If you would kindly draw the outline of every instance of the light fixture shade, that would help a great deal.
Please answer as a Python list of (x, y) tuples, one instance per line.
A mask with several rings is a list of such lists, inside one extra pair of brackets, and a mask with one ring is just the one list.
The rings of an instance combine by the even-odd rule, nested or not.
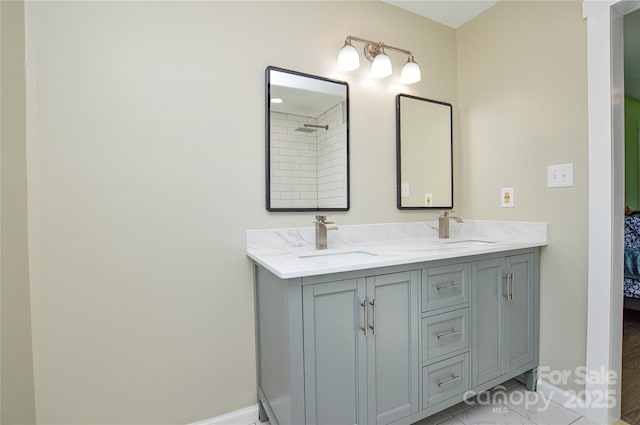
[(375, 57), (371, 66), (371, 75), (376, 78), (381, 78), (388, 77), (392, 72), (392, 65), (390, 60), (388, 56), (383, 52), (375, 56)]
[(338, 69), (342, 71), (351, 71), (356, 69), (360, 66), (359, 57), (356, 49), (349, 43), (345, 43), (344, 47), (340, 50), (338, 60)]
[(412, 56), (410, 56), (408, 62), (404, 66), (401, 72), (401, 84), (410, 84), (418, 82), (421, 80), (421, 72), (418, 64), (414, 61)]

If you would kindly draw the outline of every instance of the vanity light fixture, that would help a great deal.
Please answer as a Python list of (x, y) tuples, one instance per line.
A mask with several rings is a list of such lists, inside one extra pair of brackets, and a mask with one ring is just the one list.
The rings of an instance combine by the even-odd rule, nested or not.
[(392, 66), (390, 58), (386, 54), (382, 45), (379, 53), (375, 56), (371, 66), (371, 75), (376, 78), (383, 78), (387, 77), (392, 74)]
[(372, 63), (371, 68), (371, 75), (376, 78), (383, 78), (392, 74), (392, 66), (390, 58), (386, 54), (385, 49), (398, 51), (408, 55), (408, 59), (401, 72), (401, 83), (406, 84), (410, 84), (415, 83), (421, 80), (421, 71), (413, 56), (412, 52), (408, 50), (388, 45), (382, 42), (377, 42), (349, 35), (345, 38), (345, 43), (338, 56), (338, 68), (343, 71), (351, 71), (357, 69), (360, 65), (358, 54), (351, 41), (356, 41), (364, 43), (364, 55)]

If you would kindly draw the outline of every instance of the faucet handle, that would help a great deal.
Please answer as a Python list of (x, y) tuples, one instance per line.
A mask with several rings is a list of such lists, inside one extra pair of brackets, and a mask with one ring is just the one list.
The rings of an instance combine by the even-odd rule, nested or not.
[(443, 211), (441, 216), (439, 217), (441, 218), (448, 219), (452, 219), (459, 223), (463, 223), (464, 222), (462, 218), (455, 216), (449, 214), (454, 213), (456, 212), (452, 211)]

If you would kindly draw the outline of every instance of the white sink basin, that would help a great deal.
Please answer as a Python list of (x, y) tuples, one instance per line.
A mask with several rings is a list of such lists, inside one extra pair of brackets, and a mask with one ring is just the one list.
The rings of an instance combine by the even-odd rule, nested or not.
[(439, 243), (449, 245), (455, 245), (467, 247), (478, 246), (495, 243), (495, 241), (478, 239), (455, 239), (449, 240), (445, 239), (439, 241)]
[(372, 251), (360, 249), (336, 249), (332, 250), (315, 251), (299, 254), (298, 258), (302, 259), (323, 260), (335, 260), (339, 261), (350, 260), (356, 260), (375, 257), (380, 255), (377, 253)]
[(495, 241), (482, 239), (441, 239), (425, 241), (426, 240), (404, 241), (402, 243), (394, 244), (392, 250), (404, 252), (438, 252), (484, 246), (495, 243)]

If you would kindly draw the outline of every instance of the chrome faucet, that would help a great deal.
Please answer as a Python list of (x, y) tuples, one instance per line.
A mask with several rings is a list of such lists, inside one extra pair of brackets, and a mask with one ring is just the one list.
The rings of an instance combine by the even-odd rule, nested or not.
[(338, 229), (337, 225), (333, 222), (329, 222), (325, 221), (327, 216), (317, 215), (315, 223), (315, 231), (316, 249), (327, 249), (327, 230), (336, 230)]
[(444, 211), (442, 215), (438, 219), (438, 230), (440, 239), (448, 239), (450, 236), (450, 219), (454, 219), (457, 223), (462, 223), (463, 221), (460, 217), (450, 216), (448, 211)]

